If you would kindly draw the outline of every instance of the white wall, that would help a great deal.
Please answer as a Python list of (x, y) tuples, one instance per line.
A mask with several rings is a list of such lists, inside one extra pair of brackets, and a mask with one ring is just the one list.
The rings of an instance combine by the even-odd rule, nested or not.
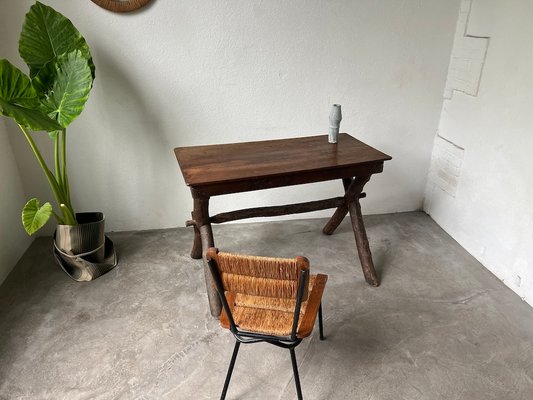
[[(23, 207), (27, 200), (24, 193), (19, 170), (7, 132), (6, 120), (0, 116), (0, 219), (0, 284), (2, 283), (31, 242), (30, 238), (24, 231), (21, 221), (21, 212)], [(6, 53), (6, 45), (4, 40), (0, 40), (0, 58), (3, 58)], [(0, 23), (0, 37), (4, 38), (6, 33), (6, 26)], [(0, 2), (0, 16), (6, 6)]]
[[(195, 1), (155, 0), (140, 12), (124, 15), (107, 12), (89, 1), (44, 0), (70, 18), (85, 36), (91, 46), (97, 69), (95, 87), (84, 113), (70, 128), (70, 176), (77, 210), (103, 210), (107, 216), (108, 230), (125, 230), (181, 226), (190, 216), (192, 201), (180, 173), (172, 149), (177, 146), (256, 140), (327, 133), (330, 104), (342, 103), (344, 117), (341, 128), (394, 157), (385, 167), (385, 172), (373, 178), (366, 189), (369, 194), (363, 205), (364, 213), (380, 213), (421, 209), (434, 132), (437, 128), (459, 1), (424, 0), (294, 1)], [(288, 189), (258, 192), (213, 199), (213, 212), (251, 206), (317, 199), (341, 194), (341, 184), (336, 182)], [(50, 199), (47, 186), (26, 144), (17, 133), (11, 132), (15, 154), (28, 160), (22, 173), (26, 194)], [(9, 33), (3, 40), (9, 46), (8, 55), (15, 59), (20, 26), (31, 1), (3, 2), (0, 21)]]
[(32, 241), (24, 231), (21, 221), (21, 211), (26, 201), (23, 191), (19, 172), (6, 131), (4, 121), (0, 119), (0, 179), (1, 185), (0, 204), (0, 284), (2, 283), (23, 253)]
[(470, 1), (463, 1), (451, 63), (447, 86), (455, 86), (450, 99), (444, 101), (427, 188), (426, 211), (464, 247), (507, 285), (533, 306), (533, 213), (532, 209), (533, 187), (531, 183), (533, 171), (532, 151), (533, 147), (533, 114), (530, 109), (533, 102), (533, 49), (531, 42), (533, 27), (530, 20), (533, 13), (533, 2), (526, 0), (501, 1), (493, 0), (474, 0), (470, 11)]

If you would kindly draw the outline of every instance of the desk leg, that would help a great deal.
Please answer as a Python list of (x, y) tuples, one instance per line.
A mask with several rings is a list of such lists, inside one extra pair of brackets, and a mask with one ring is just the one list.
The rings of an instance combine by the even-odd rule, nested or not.
[[(349, 211), (346, 203), (337, 208), (333, 215), (324, 227), (322, 232), (327, 235), (332, 235)], [(343, 178), (342, 180), (344, 187), (345, 193), (349, 187), (352, 182), (352, 178)]]
[[(214, 282), (209, 269), (206, 258), (207, 249), (214, 246), (214, 240), (211, 225), (209, 222), (209, 198), (200, 197), (192, 188), (193, 197), (194, 201), (193, 218), (196, 222), (196, 228), (198, 231), (200, 237), (202, 256), (204, 267), (204, 273), (206, 284), (206, 288), (211, 315), (216, 318), (220, 318), (221, 307), (221, 303), (215, 288)], [(196, 230), (195, 232), (195, 242), (193, 249), (193, 252), (197, 245), (196, 239), (197, 241)]]
[(369, 180), (371, 176), (361, 176), (353, 179), (346, 192), (346, 199), (347, 205), (350, 215), (353, 230), (357, 247), (359, 257), (365, 278), (368, 283), (373, 286), (379, 286), (379, 282), (375, 270), (363, 220), (359, 198), (359, 195), (362, 191), (364, 186)]

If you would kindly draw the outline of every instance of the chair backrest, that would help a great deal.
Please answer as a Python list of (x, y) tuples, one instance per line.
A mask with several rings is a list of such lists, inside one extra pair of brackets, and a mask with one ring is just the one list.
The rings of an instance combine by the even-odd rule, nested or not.
[[(303, 270), (309, 271), (309, 262), (307, 258), (300, 256), (291, 259), (267, 257), (252, 256), (220, 252), (215, 248), (210, 248), (207, 253), (207, 257), (215, 262), (224, 290), (230, 293), (279, 298), (291, 298), (296, 299)], [(308, 285), (305, 285), (301, 301), (307, 300), (308, 294)]]

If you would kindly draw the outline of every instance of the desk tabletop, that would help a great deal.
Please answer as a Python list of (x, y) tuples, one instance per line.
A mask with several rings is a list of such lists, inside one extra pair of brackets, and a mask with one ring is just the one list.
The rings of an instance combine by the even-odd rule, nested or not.
[(327, 134), (314, 136), (262, 141), (186, 147), (179, 147), (174, 149), (178, 161), (186, 184), (193, 187), (227, 182), (244, 181), (268, 178), (285, 175), (318, 172), (378, 163), (391, 159), (391, 157), (373, 148), (345, 133), (341, 133), (338, 137), (338, 144), (329, 144)]

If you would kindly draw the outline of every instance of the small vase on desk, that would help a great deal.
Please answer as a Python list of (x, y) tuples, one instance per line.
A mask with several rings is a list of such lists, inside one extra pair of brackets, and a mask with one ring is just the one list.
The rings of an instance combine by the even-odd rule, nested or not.
[(341, 108), (341, 104), (333, 104), (332, 107), (329, 118), (330, 124), (329, 128), (328, 141), (330, 143), (337, 143), (337, 139), (340, 127), (340, 123), (342, 119)]

